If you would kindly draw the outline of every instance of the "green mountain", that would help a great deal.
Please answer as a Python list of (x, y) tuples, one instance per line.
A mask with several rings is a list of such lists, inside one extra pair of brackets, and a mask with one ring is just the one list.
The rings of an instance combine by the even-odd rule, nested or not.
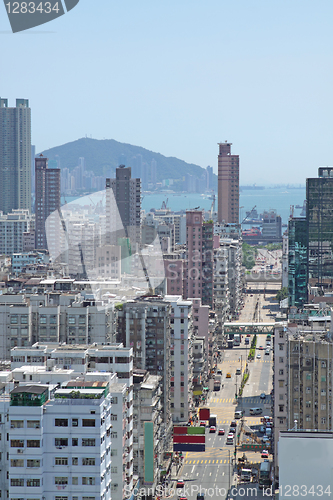
[(41, 153), (50, 160), (60, 160), (60, 169), (68, 168), (71, 172), (78, 165), (79, 157), (85, 157), (85, 171), (92, 171), (94, 175), (109, 176), (113, 177), (116, 168), (121, 163), (131, 167), (133, 176), (138, 176), (139, 165), (143, 162), (145, 162), (149, 171), (152, 160), (156, 160), (156, 173), (157, 181), (161, 181), (164, 179), (182, 179), (187, 173), (200, 177), (204, 173), (204, 169), (197, 165), (187, 163), (174, 157), (166, 157), (159, 153), (156, 153), (140, 147), (118, 142), (112, 139), (100, 140), (88, 138), (82, 138), (75, 141), (43, 151)]

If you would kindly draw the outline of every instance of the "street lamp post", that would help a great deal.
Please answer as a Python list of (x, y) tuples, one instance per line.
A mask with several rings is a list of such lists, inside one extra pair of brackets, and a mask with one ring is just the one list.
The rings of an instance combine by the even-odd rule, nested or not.
[[(235, 467), (237, 466), (237, 439), (236, 439), (235, 440), (235, 449), (234, 453)], [(235, 439), (236, 437), (235, 435)]]
[(230, 449), (228, 450), (229, 454), (229, 469), (228, 480), (228, 484), (229, 488), (228, 489), (230, 493), (231, 482), (231, 478), (230, 480), (231, 474), (231, 468), (230, 463), (231, 465), (230, 453)]

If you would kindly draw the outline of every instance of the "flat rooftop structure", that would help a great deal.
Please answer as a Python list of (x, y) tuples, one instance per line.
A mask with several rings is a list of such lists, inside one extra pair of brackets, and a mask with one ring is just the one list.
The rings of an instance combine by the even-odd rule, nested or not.
[(313, 497), (312, 492), (315, 491), (315, 497), (323, 494), (323, 497), (329, 498), (332, 492), (333, 479), (332, 474), (333, 448), (333, 435), (332, 431), (311, 430), (299, 430), (281, 431), (278, 443), (279, 469), (279, 474), (280, 494), (280, 499), (288, 497), (288, 493), (289, 487), (294, 493), (298, 489), (304, 493), (303, 498), (309, 499)]
[(83, 388), (77, 389), (72, 388), (66, 389), (61, 388), (63, 389), (58, 389), (55, 393), (55, 398), (60, 398), (79, 399), (82, 397), (88, 396), (92, 396), (97, 399), (98, 399), (104, 396), (105, 390), (101, 388), (102, 389), (81, 389)]
[(11, 391), (11, 394), (27, 393), (30, 394), (42, 394), (47, 390), (49, 389), (49, 386), (47, 385), (36, 384), (36, 385), (19, 386), (15, 388)]

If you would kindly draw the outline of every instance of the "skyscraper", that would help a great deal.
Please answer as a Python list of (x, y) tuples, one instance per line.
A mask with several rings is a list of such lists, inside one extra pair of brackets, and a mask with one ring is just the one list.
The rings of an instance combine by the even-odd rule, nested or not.
[(29, 101), (25, 99), (16, 99), (16, 107), (8, 107), (8, 99), (0, 98), (0, 205), (0, 209), (5, 215), (15, 209), (28, 209), (31, 213), (31, 110), (29, 107)]
[[(57, 223), (59, 223), (58, 212), (60, 209), (60, 169), (56, 168), (48, 168), (48, 159), (41, 154), (35, 161), (35, 215), (36, 219), (35, 226), (35, 245), (36, 249), (46, 249), (51, 245), (59, 245), (59, 240)], [(46, 229), (45, 225), (47, 219), (54, 211), (57, 215), (53, 218), (52, 225), (49, 229), (49, 235), (53, 241), (46, 241)]]
[(213, 188), (213, 169), (211, 166), (207, 166), (206, 169), (206, 173), (205, 171), (206, 177), (206, 189), (210, 190), (211, 189)]
[(293, 217), (289, 219), (288, 226), (288, 284), (289, 306), (301, 307), (307, 300), (307, 222), (305, 217)]
[(152, 158), (151, 165), (151, 182), (155, 187), (157, 180), (157, 163), (154, 158), (153, 160)]
[(306, 213), (307, 223), (307, 233), (308, 287), (319, 287), (322, 292), (333, 289), (333, 167), (319, 167), (318, 172), (318, 178), (308, 178), (306, 182), (306, 189), (307, 209)]
[(106, 179), (106, 213), (108, 229), (107, 230), (107, 238), (106, 242), (109, 244), (117, 244), (118, 237), (123, 237), (130, 238), (131, 244), (140, 243), (141, 237), (141, 182), (139, 178), (135, 179), (131, 178), (131, 168), (120, 165), (116, 170), (116, 179)]
[(239, 224), (239, 155), (231, 155), (231, 147), (232, 143), (224, 142), (226, 143), (219, 143), (218, 168), (218, 222), (233, 223)]

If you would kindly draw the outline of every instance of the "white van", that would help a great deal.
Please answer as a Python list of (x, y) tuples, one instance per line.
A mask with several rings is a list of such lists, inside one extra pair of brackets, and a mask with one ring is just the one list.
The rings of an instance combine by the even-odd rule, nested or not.
[(235, 411), (234, 418), (237, 419), (241, 419), (243, 416), (244, 412), (242, 411)]
[(258, 415), (262, 414), (262, 410), (263, 412), (262, 408), (250, 408), (249, 413), (250, 411), (250, 415)]
[(250, 482), (251, 480), (252, 474), (252, 470), (250, 469), (242, 469), (241, 472), (241, 481), (246, 482)]
[(227, 437), (226, 444), (230, 444), (233, 445), (234, 443), (234, 436), (233, 434), (229, 434)]

